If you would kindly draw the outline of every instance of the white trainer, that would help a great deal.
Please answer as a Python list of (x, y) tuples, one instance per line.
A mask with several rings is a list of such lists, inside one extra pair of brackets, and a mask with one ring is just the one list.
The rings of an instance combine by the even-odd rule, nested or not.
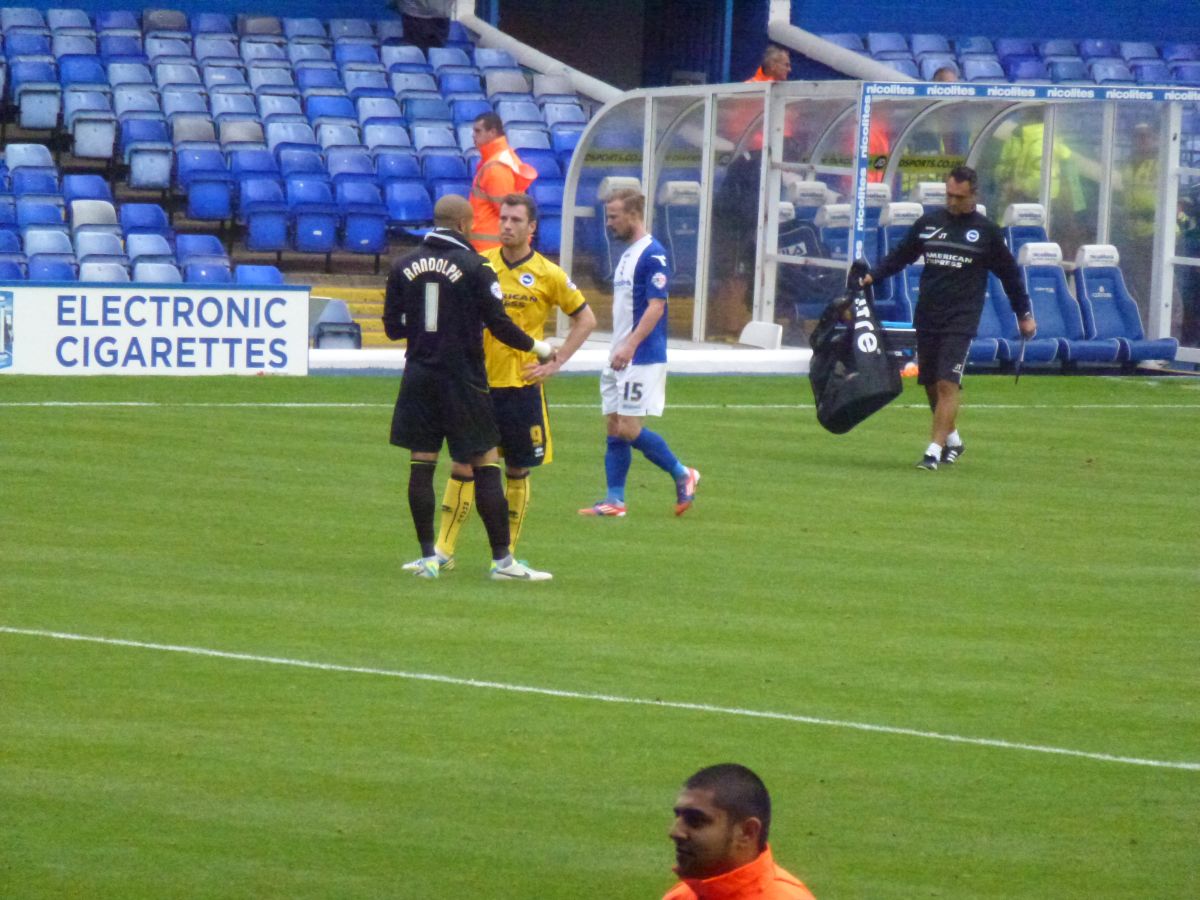
[(510, 581), (547, 581), (553, 578), (551, 573), (533, 569), (521, 562), (517, 561), (510, 556), (506, 565), (502, 565), (493, 560), (490, 571), (491, 580)]

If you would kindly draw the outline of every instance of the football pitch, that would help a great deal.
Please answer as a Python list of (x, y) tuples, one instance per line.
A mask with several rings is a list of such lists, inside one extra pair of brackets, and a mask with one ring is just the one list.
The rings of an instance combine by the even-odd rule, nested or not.
[(473, 512), (453, 571), (426, 582), (399, 570), (417, 551), (406, 503), (407, 456), (387, 443), (394, 378), (0, 379), (0, 898), (657, 898), (671, 885), (670, 810), (682, 780), (702, 765), (736, 760), (758, 771), (772, 793), (774, 856), (824, 900), (832, 898), (1197, 898), (1200, 880), (1200, 380), (1132, 378), (970, 377), (960, 424), (968, 451), (954, 468), (917, 472), (930, 418), (917, 386), (850, 434), (834, 438), (816, 425), (806, 379), (673, 377), (665, 417), (653, 425), (703, 478), (693, 510), (676, 519), (672, 482), (635, 452), (625, 520), (582, 519), (575, 511), (602, 497), (604, 440), (595, 378), (575, 376), (549, 384), (556, 461), (533, 476), (533, 501), (518, 554), (556, 577), (548, 584), (490, 583), (482, 527)]

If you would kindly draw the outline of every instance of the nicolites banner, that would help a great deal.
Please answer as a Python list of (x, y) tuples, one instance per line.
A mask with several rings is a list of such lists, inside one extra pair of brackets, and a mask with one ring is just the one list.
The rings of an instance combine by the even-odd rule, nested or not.
[(296, 287), (223, 285), (209, 286), (71, 283), (26, 285), (0, 283), (0, 372), (23, 374), (150, 374), (161, 375), (232, 374), (308, 374), (308, 289)]

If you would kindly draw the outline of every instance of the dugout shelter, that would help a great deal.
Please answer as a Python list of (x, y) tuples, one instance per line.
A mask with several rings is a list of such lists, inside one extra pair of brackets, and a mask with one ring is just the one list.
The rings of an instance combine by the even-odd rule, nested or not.
[[(1200, 314), (1200, 251), (1185, 217), (1200, 201), (1200, 148), (1183, 138), (1182, 120), (1200, 110), (1200, 88), (1130, 86), (833, 81), (706, 85), (634, 90), (604, 105), (585, 129), (566, 175), (561, 260), (578, 282), (606, 291), (620, 251), (603, 229), (604, 199), (615, 188), (636, 185), (647, 195), (647, 225), (669, 249), (673, 274), (671, 337), (695, 342), (728, 338), (728, 313), (740, 306), (745, 320), (783, 326), (784, 344), (804, 344), (807, 326), (843, 282), (848, 262), (857, 256), (879, 259), (921, 211), (939, 203), (941, 183), (952, 166), (966, 163), (980, 172), (979, 200), (988, 215), (1003, 225), (1015, 251), (1028, 239), (1059, 244), (1069, 284), (1080, 247), (1116, 246), (1125, 284), (1138, 309), (1147, 339), (1185, 338), (1177, 359), (1200, 364), (1200, 343), (1193, 337)], [(918, 272), (914, 268), (880, 289), (881, 315), (895, 322), (911, 318)]]

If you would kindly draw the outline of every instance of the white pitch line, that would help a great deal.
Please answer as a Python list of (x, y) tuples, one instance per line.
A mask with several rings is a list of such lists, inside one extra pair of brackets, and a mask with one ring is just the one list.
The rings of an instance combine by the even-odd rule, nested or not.
[(979, 738), (892, 726), (690, 702), (653, 699), (539, 687), (434, 674), (346, 665), (224, 651), (205, 648), (145, 642), (42, 630), (0, 626), (0, 633), (184, 654), (196, 656), (342, 673), (368, 675), (514, 693), (615, 704), (645, 706), (748, 718), (764, 719), (934, 740), (944, 742), (1082, 758), (1097, 761), (1147, 767), (1200, 771), (1200, 762), (1162, 760), (1114, 755), (996, 739)]
[[(144, 408), (248, 409), (392, 409), (395, 403), (293, 402), (173, 402), (139, 401), (0, 401), (0, 408)], [(967, 403), (969, 410), (1200, 410), (1200, 403), (1021, 404)], [(671, 410), (813, 410), (813, 403), (789, 404), (685, 404), (670, 404)], [(574, 409), (599, 410), (599, 403), (551, 403), (550, 409)], [(927, 403), (898, 404), (891, 408), (928, 410)]]

